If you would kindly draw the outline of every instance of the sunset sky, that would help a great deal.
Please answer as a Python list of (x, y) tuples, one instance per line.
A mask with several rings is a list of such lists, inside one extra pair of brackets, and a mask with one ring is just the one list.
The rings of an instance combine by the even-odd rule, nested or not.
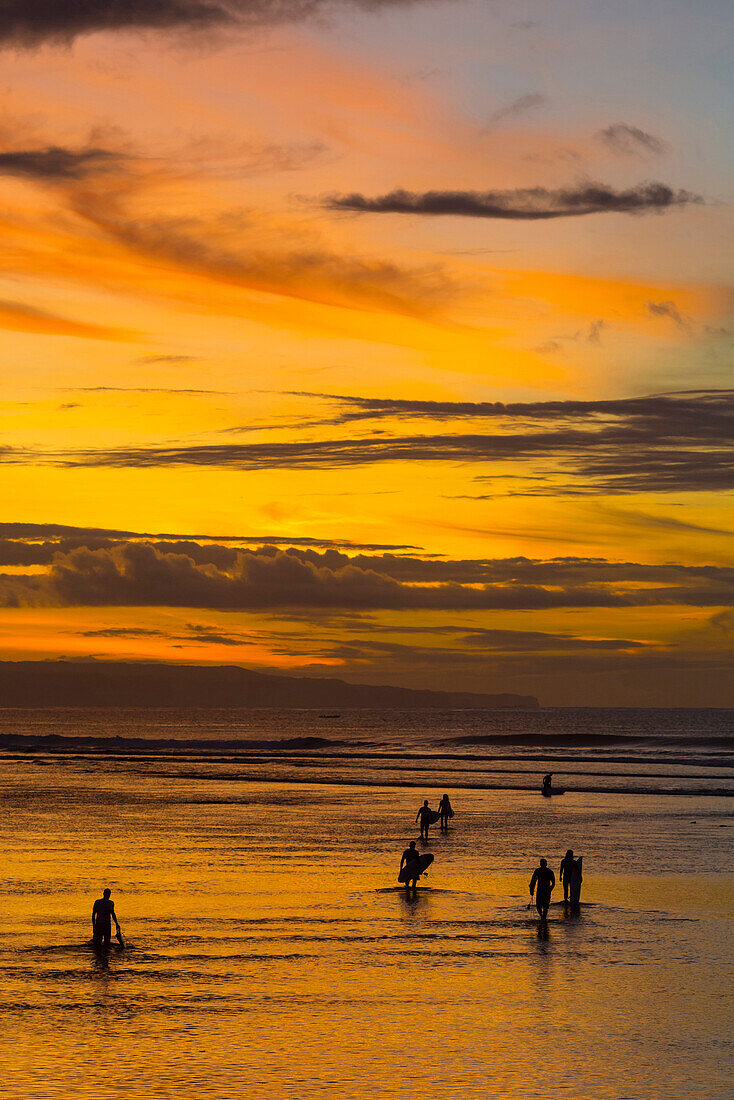
[(545, 704), (734, 706), (733, 345), (731, 4), (725, 0), (334, 0), (88, 0), (83, 4), (9, 0), (0, 8), (0, 172), (2, 365), (0, 659), (90, 658), (229, 664), (370, 683), (534, 694)]

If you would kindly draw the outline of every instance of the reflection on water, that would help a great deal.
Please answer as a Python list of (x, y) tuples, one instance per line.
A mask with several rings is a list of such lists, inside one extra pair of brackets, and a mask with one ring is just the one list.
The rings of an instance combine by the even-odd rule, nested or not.
[[(448, 834), (430, 835), (435, 861), (414, 898), (395, 885), (400, 853), (415, 833), (416, 790), (240, 781), (161, 773), (157, 763), (140, 764), (133, 784), (127, 770), (81, 759), (54, 761), (41, 770), (25, 759), (2, 763), (3, 822), (0, 873), (0, 1007), (2, 1011), (3, 1097), (232, 1100), (241, 1094), (259, 1100), (276, 1097), (425, 1098), (545, 1098), (553, 1090), (573, 1099), (720, 1100), (731, 1095), (730, 1055), (732, 890), (730, 801), (719, 798), (571, 794), (556, 802), (530, 792), (451, 790), (457, 815)], [(584, 858), (583, 904), (578, 916), (554, 902), (545, 929), (528, 908), (528, 877), (543, 854), (555, 869), (569, 845)], [(89, 945), (91, 904), (109, 884), (128, 948), (98, 953)]]

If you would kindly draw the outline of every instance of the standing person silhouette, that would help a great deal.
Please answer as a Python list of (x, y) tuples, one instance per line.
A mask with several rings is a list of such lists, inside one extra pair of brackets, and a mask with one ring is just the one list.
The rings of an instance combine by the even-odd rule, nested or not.
[(555, 885), (555, 876), (552, 870), (548, 868), (546, 859), (541, 858), (539, 865), (534, 872), (529, 885), (531, 899), (535, 890), (535, 905), (541, 920), (546, 921), (552, 891)]
[(552, 773), (548, 773), (543, 777), (542, 786), (542, 793), (545, 795), (552, 795)]
[(432, 812), (429, 806), (427, 798), (419, 809), (416, 815), (416, 822), (420, 821), (420, 833), (421, 839), (429, 840), (429, 829), (431, 822), (431, 818)]
[(438, 810), (441, 816), (440, 819), (440, 826), (442, 830), (447, 830), (449, 821), (453, 816), (454, 812), (452, 808), (448, 794), (444, 793), (438, 805)]
[(410, 891), (411, 887), (415, 891), (417, 887), (417, 881), (420, 876), (419, 852), (416, 847), (416, 843), (413, 839), (402, 854), (400, 865), (399, 874), (403, 871), (403, 867), (415, 862), (416, 875), (405, 882), (406, 891)]
[(559, 873), (560, 880), (563, 885), (564, 893), (564, 901), (566, 904), (569, 900), (569, 893), (571, 882), (572, 873), (574, 865), (574, 854), (572, 849), (568, 849), (560, 864)]
[(92, 910), (92, 928), (93, 940), (96, 946), (103, 946), (105, 950), (109, 949), (111, 941), (111, 924), (114, 919), (118, 941), (122, 942), (121, 935), (121, 929), (115, 913), (114, 904), (111, 898), (111, 891), (108, 887), (103, 890), (103, 897), (95, 901)]

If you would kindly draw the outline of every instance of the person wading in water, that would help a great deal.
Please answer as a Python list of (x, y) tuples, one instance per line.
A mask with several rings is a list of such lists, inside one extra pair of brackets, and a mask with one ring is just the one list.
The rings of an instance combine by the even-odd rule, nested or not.
[(111, 941), (111, 924), (113, 919), (116, 927), (117, 940), (122, 943), (121, 929), (115, 913), (114, 903), (111, 898), (111, 891), (108, 887), (103, 890), (103, 897), (95, 901), (92, 910), (92, 933), (95, 946), (103, 946), (105, 950), (109, 949)]
[(529, 885), (531, 899), (535, 890), (535, 905), (542, 922), (546, 921), (552, 891), (555, 885), (555, 876), (552, 870), (548, 868), (546, 859), (540, 859), (540, 865), (534, 872)]
[(442, 830), (447, 830), (449, 821), (453, 816), (453, 811), (448, 794), (445, 792), (438, 804), (438, 810), (441, 816), (440, 819), (440, 826)]
[(420, 854), (416, 846), (416, 841), (411, 841), (408, 848), (402, 853), (400, 865), (399, 874), (402, 873), (404, 867), (414, 862), (415, 877), (407, 880), (405, 884), (406, 891), (410, 891), (411, 887), (415, 891), (417, 887), (417, 882), (420, 875), (420, 865), (418, 861)]
[(571, 879), (574, 866), (574, 854), (572, 849), (569, 849), (561, 862), (559, 870), (560, 881), (563, 885), (564, 893), (564, 902), (569, 902), (569, 891), (571, 883)]
[(421, 839), (429, 840), (429, 829), (431, 822), (432, 810), (431, 812), (427, 798), (419, 809), (416, 815), (416, 822), (420, 820), (420, 833)]

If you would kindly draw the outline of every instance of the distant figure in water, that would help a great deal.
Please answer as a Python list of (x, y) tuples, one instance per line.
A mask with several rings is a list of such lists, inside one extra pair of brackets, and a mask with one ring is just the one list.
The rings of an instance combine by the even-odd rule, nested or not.
[(552, 773), (548, 773), (543, 777), (542, 786), (542, 792), (544, 795), (548, 795), (552, 794)]
[(560, 864), (559, 873), (560, 880), (563, 885), (564, 893), (564, 902), (568, 904), (573, 868), (575, 863), (573, 849), (569, 849)]
[(111, 898), (111, 891), (108, 887), (103, 890), (103, 897), (95, 901), (92, 910), (92, 933), (95, 946), (104, 946), (105, 950), (109, 949), (111, 941), (111, 924), (113, 919), (116, 927), (116, 936), (119, 942), (122, 943), (121, 929), (115, 913), (114, 904)]
[(555, 885), (555, 876), (553, 872), (547, 865), (547, 859), (541, 858), (539, 867), (534, 872), (529, 885), (531, 900), (535, 891), (535, 905), (540, 917), (541, 921), (546, 921), (552, 891)]
[(410, 890), (411, 886), (415, 890), (417, 886), (417, 881), (420, 876), (419, 851), (417, 850), (415, 841), (411, 841), (408, 848), (402, 853), (400, 865), (399, 874), (403, 871), (403, 867), (415, 861), (416, 869), (416, 876), (405, 882), (406, 890)]
[(441, 816), (440, 819), (440, 826), (442, 830), (446, 830), (448, 827), (448, 823), (454, 814), (448, 794), (445, 792), (438, 804), (438, 810)]
[(420, 820), (420, 833), (421, 839), (429, 840), (429, 829), (431, 822), (432, 810), (431, 812), (427, 798), (419, 809), (416, 815), (416, 822)]

